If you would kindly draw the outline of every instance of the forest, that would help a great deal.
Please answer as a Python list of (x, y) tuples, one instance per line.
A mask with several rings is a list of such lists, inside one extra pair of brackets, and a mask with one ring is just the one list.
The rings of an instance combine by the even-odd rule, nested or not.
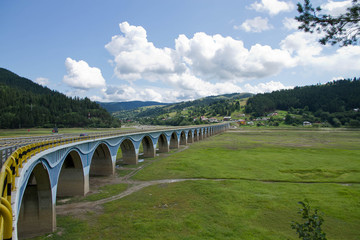
[(71, 98), (63, 94), (35, 83), (28, 79), (19, 76), (3, 68), (0, 68), (0, 129), (15, 128), (20, 128), (43, 127), (47, 128), (58, 127), (121, 127), (121, 122), (110, 115), (106, 110), (102, 108), (96, 103), (87, 98), (81, 99), (77, 97)]
[[(321, 84), (301, 87), (295, 87), (294, 89), (275, 91), (271, 93), (258, 94), (253, 97), (248, 99), (245, 109), (246, 114), (250, 114), (254, 117), (258, 117), (266, 115), (277, 110), (282, 110), (290, 112), (284, 122), (288, 124), (298, 124), (302, 121), (318, 122), (327, 122), (332, 126), (336, 127), (345, 126), (351, 126), (360, 127), (360, 114), (359, 110), (360, 104), (360, 78), (353, 78), (355, 79), (340, 80), (329, 82), (325, 84)], [(291, 117), (291, 114), (301, 116), (297, 118)]]

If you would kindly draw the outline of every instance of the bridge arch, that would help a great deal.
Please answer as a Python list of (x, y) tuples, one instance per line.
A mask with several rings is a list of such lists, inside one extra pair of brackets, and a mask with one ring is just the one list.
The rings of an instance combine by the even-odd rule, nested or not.
[(193, 143), (193, 135), (192, 130), (189, 130), (187, 136), (188, 134), (187, 142), (189, 143)]
[(90, 169), (90, 176), (104, 176), (113, 175), (114, 173), (114, 166), (109, 148), (105, 143), (100, 143), (95, 150), (91, 160)]
[(55, 208), (53, 204), (52, 197), (51, 184), (48, 170), (42, 162), (39, 162), (33, 169), (30, 175), (22, 197), (20, 211), (18, 217), (17, 225), (18, 237), (22, 239), (31, 237), (54, 231), (56, 227)]
[(83, 196), (85, 195), (88, 189), (85, 189), (85, 178), (83, 169), (83, 165), (79, 153), (75, 150), (71, 150), (65, 158), (62, 165), (59, 176), (57, 184), (57, 196), (61, 197), (68, 196), (74, 196), (78, 195)]
[(194, 142), (198, 141), (199, 140), (198, 135), (198, 131), (196, 128), (194, 131)]
[(158, 139), (158, 143), (159, 151), (160, 153), (169, 152), (169, 146), (167, 138), (163, 132), (162, 135), (161, 133)]
[(143, 157), (154, 158), (156, 156), (156, 152), (154, 148), (154, 145), (152, 140), (149, 136), (145, 135), (141, 141), (143, 148)]
[(199, 140), (203, 140), (203, 129), (199, 129)]
[(120, 145), (120, 146), (122, 153), (123, 162), (126, 164), (137, 164), (138, 160), (138, 155), (136, 152), (136, 150), (134, 144), (131, 140), (127, 138), (128, 139), (124, 139)]
[(186, 145), (187, 144), (187, 140), (185, 131), (182, 131), (180, 137), (180, 145)]
[(178, 137), (176, 133), (177, 132), (173, 132), (170, 138), (170, 149), (174, 149), (179, 148), (179, 144)]

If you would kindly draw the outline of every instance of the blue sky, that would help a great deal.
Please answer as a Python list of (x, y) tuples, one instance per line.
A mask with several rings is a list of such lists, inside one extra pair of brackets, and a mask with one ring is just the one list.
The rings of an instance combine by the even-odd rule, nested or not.
[[(218, 1), (204, 0), (187, 0), (177, 1), (159, 0), (153, 1), (147, 0), (117, 0), (95, 1), (73, 0), (51, 1), (47, 0), (19, 1), (1, 0), (0, 5), (0, 66), (48, 87), (57, 90), (70, 96), (88, 97), (98, 101), (117, 101), (148, 100), (171, 102), (195, 99), (206, 96), (237, 92), (266, 92), (281, 89), (327, 82), (335, 79), (359, 77), (360, 69), (360, 46), (352, 46), (340, 48), (336, 46), (323, 46), (317, 43), (319, 36), (299, 32), (294, 18), (297, 14), (296, 1), (264, 0), (251, 1), (227, 0)], [(321, 5), (325, 12), (336, 15), (348, 7), (351, 1), (326, 1), (312, 1), (315, 6)]]

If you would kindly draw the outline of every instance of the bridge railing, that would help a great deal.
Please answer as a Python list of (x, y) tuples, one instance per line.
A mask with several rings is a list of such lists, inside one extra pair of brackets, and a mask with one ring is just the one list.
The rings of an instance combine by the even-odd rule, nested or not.
[[(11, 193), (15, 188), (15, 178), (19, 176), (19, 168), (22, 168), (23, 164), (27, 162), (31, 157), (40, 152), (48, 149), (54, 147), (66, 144), (82, 141), (107, 137), (123, 135), (142, 132), (149, 132), (163, 130), (175, 130), (179, 129), (192, 128), (188, 126), (184, 127), (170, 128), (169, 127), (161, 129), (153, 129), (149, 131), (143, 130), (134, 130), (126, 132), (120, 131), (101, 133), (96, 133), (91, 135), (74, 137), (63, 138), (52, 140), (47, 140), (36, 142), (19, 147), (15, 151), (11, 150), (5, 150), (8, 151), (12, 151), (11, 155), (7, 157), (7, 160), (3, 164), (1, 168), (0, 177), (0, 239), (12, 239), (12, 224), (13, 220), (11, 204)], [(7, 155), (7, 152), (2, 151), (0, 155)], [(204, 127), (204, 125), (200, 125), (193, 128)]]

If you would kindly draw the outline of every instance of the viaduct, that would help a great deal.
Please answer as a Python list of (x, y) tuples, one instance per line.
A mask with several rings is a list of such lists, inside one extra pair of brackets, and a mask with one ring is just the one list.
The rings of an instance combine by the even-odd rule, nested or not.
[(95, 136), (86, 136), (56, 140), (43, 141), (20, 147), (9, 156), (1, 168), (0, 181), (1, 198), (0, 203), (0, 229), (1, 239), (20, 239), (52, 232), (56, 229), (56, 214), (55, 209), (57, 197), (83, 195), (89, 191), (89, 178), (96, 176), (114, 175), (116, 158), (120, 147), (124, 164), (138, 164), (140, 145), (142, 145), (143, 151), (141, 158), (153, 158), (158, 153), (167, 152), (182, 145), (195, 142), (224, 131), (230, 127), (228, 123), (213, 125), (204, 125), (195, 127), (179, 128), (131, 133), (108, 133)]

